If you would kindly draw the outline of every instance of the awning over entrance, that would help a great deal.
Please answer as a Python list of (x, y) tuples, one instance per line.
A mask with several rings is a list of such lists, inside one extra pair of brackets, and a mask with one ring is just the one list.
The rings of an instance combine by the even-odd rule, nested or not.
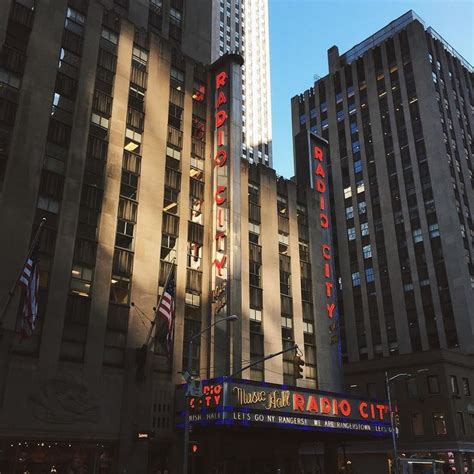
[[(233, 426), (253, 428), (279, 428), (349, 434), (376, 437), (387, 437), (391, 434), (389, 409), (386, 401), (350, 397), (344, 394), (245, 380), (221, 378), (202, 381), (203, 396), (189, 396), (187, 400), (190, 425), (203, 427), (220, 426)], [(185, 385), (177, 386), (177, 413), (176, 423), (178, 428), (184, 427), (184, 405)]]

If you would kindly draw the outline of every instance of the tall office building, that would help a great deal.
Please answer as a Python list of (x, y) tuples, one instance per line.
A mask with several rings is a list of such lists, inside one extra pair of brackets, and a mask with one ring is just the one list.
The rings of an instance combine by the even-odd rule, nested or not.
[[(295, 473), (299, 462), (314, 463), (312, 456), (300, 456), (300, 446), (305, 440), (325, 444), (333, 463), (337, 440), (389, 435), (387, 404), (341, 396), (342, 383), (331, 252), (327, 222), (316, 213), (317, 203), (328, 195), (277, 177), (272, 168), (242, 160), (242, 56), (229, 53), (209, 66), (211, 2), (98, 0), (56, 0), (48, 2), (9, 0), (0, 3), (0, 217), (3, 231), (0, 235), (0, 294), (4, 302), (13, 286), (13, 299), (6, 312), (2, 302), (0, 352), (0, 471), (117, 473), (182, 472), (183, 434), (176, 426), (183, 415), (177, 400), (184, 370), (206, 379), (235, 373), (249, 365), (237, 378), (205, 382), (203, 397), (188, 397), (194, 440), (202, 444), (192, 472), (255, 472), (265, 468)], [(45, 217), (39, 248), (39, 314), (33, 336), (19, 341), (15, 331), (23, 310), (22, 292), (12, 284), (24, 266), (30, 242)], [(152, 328), (153, 309), (166, 287), (174, 302), (173, 333), (161, 318)], [(323, 142), (312, 143), (313, 160), (323, 170), (327, 165)], [(294, 354), (297, 343), (305, 361), (304, 373)], [(237, 314), (234, 323), (218, 320)]]
[(272, 167), (271, 99), (270, 90), (269, 26), (268, 11), (268, 0), (213, 0), (214, 8), (213, 12), (212, 55), (213, 60), (229, 52), (239, 52), (244, 58), (244, 65), (242, 69), (242, 118), (243, 122), (242, 139), (242, 156), (252, 163), (260, 163)]
[[(400, 409), (401, 427), (399, 444), (401, 454), (436, 456), (448, 462), (460, 472), (473, 472), (474, 406), (472, 402), (474, 379), (474, 231), (473, 120), (474, 90), (472, 66), (411, 10), (341, 56), (335, 46), (328, 50), (329, 74), (315, 82), (314, 86), (292, 100), (292, 121), (295, 138), (302, 129), (317, 132), (329, 140), (336, 263), (341, 289), (339, 303), (344, 344), (343, 353), (346, 364), (346, 382), (356, 393), (384, 396), (384, 370), (391, 376), (401, 372), (412, 372), (410, 380), (397, 379), (392, 388)], [(353, 446), (347, 451), (371, 453), (382, 460), (390, 450), (388, 445), (379, 444), (362, 450)], [(297, 182), (307, 174), (307, 159), (295, 156)], [(354, 455), (355, 464), (362, 459)]]

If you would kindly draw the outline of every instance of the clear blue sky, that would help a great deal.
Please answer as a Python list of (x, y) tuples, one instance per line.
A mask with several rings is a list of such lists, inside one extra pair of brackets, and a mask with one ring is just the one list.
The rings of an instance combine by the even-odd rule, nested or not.
[(320, 77), (327, 75), (327, 49), (334, 45), (338, 46), (340, 54), (362, 41), (393, 20), (412, 8), (425, 22), (427, 26), (431, 26), (469, 62), (474, 65), (474, 0), (316, 0), (269, 0), (271, 84), (272, 90), (273, 140), (273, 165), (278, 173), (288, 178), (294, 174), (293, 168), (290, 101), (293, 96), (302, 92), (314, 84), (313, 76), (317, 73)]

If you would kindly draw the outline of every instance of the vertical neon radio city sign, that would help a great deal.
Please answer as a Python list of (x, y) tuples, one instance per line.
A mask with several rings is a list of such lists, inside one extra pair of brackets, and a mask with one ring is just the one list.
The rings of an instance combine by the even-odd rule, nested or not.
[(338, 344), (339, 340), (338, 331), (338, 326), (336, 306), (336, 291), (334, 278), (332, 244), (330, 225), (329, 191), (328, 186), (326, 145), (322, 140), (318, 143), (317, 138), (312, 133), (310, 137), (311, 149), (311, 157), (314, 186), (318, 194), (319, 208), (318, 224), (321, 232), (321, 253), (324, 281), (323, 293), (325, 296), (325, 313), (329, 321), (329, 332), (331, 340), (331, 344)]
[(229, 209), (228, 193), (229, 167), (228, 163), (230, 126), (229, 76), (227, 71), (220, 69), (215, 76), (215, 137), (216, 149), (213, 161), (214, 167), (213, 193), (214, 219), (214, 236), (212, 261), (213, 265), (213, 289), (214, 315), (227, 312), (228, 276), (228, 251)]

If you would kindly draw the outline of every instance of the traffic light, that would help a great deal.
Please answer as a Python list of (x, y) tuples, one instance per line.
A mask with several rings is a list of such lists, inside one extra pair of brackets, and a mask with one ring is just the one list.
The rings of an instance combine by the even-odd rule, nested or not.
[(394, 412), (394, 419), (395, 431), (397, 435), (398, 436), (400, 428), (400, 418), (398, 412)]
[(200, 447), (199, 443), (195, 441), (191, 441), (189, 444), (189, 454), (197, 456), (196, 455), (200, 454)]
[(293, 360), (294, 370), (294, 374), (296, 379), (300, 379), (304, 377), (303, 374), (303, 368), (305, 364), (304, 360), (298, 355), (296, 353)]

